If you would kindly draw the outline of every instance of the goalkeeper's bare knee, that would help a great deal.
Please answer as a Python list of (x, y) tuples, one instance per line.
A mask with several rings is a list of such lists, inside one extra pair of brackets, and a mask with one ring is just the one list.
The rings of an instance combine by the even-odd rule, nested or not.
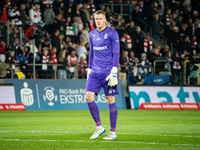
[(87, 91), (86, 94), (85, 98), (88, 104), (89, 103), (91, 102), (94, 101), (94, 94), (96, 93)]

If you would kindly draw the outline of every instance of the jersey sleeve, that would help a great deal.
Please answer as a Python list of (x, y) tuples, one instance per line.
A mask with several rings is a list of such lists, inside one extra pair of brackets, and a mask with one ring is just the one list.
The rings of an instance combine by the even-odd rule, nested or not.
[(118, 67), (119, 59), (120, 48), (119, 41), (119, 37), (116, 31), (114, 30), (112, 35), (111, 38), (112, 51), (113, 55), (113, 67)]
[(89, 60), (89, 69), (92, 69), (93, 55), (93, 48), (92, 37), (91, 39), (92, 34), (90, 32), (89, 37), (90, 47)]

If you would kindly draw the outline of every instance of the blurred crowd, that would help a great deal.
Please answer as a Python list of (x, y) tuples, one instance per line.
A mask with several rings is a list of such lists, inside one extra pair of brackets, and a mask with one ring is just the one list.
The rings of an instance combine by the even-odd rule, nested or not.
[[(199, 68), (194, 66), (200, 62), (200, 22), (199, 18), (200, 8), (200, 3), (195, 0), (102, 0), (96, 1), (92, 0), (2, 0), (0, 3), (0, 64), (2, 69), (2, 63), (7, 63), (11, 65), (5, 66), (7, 70), (5, 74), (7, 78), (11, 78), (11, 71), (14, 69), (12, 64), (16, 64), (20, 71), (24, 73), (26, 78), (32, 78), (33, 67), (31, 64), (35, 61), (36, 65), (37, 78), (42, 79), (50, 79), (55, 78), (55, 71), (59, 79), (69, 79), (74, 78), (75, 66), (78, 66), (78, 78), (86, 78), (87, 72), (88, 58), (90, 45), (89, 42), (89, 32), (95, 28), (94, 17), (95, 11), (100, 9), (105, 11), (107, 20), (106, 25), (117, 31), (120, 41), (120, 53), (119, 64), (123, 66), (119, 66), (119, 78), (126, 80), (130, 83), (134, 83), (143, 82), (145, 77), (155, 69), (156, 75), (162, 75), (167, 73), (172, 77), (171, 84), (180, 84), (183, 79), (183, 61), (190, 60), (188, 75)], [(165, 42), (165, 46), (159, 45), (155, 46), (154, 41), (160, 42), (163, 40), (161, 35), (164, 35), (177, 45), (172, 49), (167, 45), (171, 45), (169, 41)], [(138, 18), (153, 27), (152, 28), (152, 37), (148, 31), (145, 31), (144, 24), (139, 21)], [(154, 66), (157, 59), (165, 63), (159, 63)], [(126, 4), (121, 11), (120, 9), (122, 4)], [(119, 5), (114, 5), (111, 11), (111, 4), (121, 4)], [(197, 74), (194, 78), (194, 84), (197, 80)], [(20, 31), (22, 34), (20, 37)]]

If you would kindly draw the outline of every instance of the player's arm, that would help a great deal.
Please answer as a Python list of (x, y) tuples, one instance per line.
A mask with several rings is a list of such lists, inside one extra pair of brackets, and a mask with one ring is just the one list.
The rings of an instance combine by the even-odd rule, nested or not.
[(115, 29), (111, 37), (112, 55), (113, 53), (113, 67), (110, 74), (106, 79), (106, 81), (110, 81), (108, 83), (109, 86), (116, 86), (118, 84), (117, 75), (118, 66), (119, 60), (119, 50), (120, 52), (119, 38), (117, 32), (116, 33)]
[(89, 37), (90, 47), (89, 58), (88, 64), (89, 62), (88, 66), (87, 75), (87, 80), (88, 78), (92, 68), (93, 58), (93, 49), (92, 36), (91, 38), (92, 34), (90, 32)]

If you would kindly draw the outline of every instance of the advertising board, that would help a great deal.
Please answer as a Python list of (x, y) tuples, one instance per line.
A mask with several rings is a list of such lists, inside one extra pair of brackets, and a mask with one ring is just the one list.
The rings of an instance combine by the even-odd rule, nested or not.
[[(85, 110), (83, 109), (88, 110), (88, 106), (86, 101), (85, 98), (86, 91), (85, 90), (86, 80), (78, 79), (80, 80), (53, 80), (43, 79), (45, 80), (39, 79), (35, 80), (31, 79), (17, 80), (19, 79), (6, 79), (6, 83), (11, 83), (14, 85), (15, 89), (16, 102), (19, 103), (23, 103), (26, 108), (26, 110)], [(120, 94), (116, 96), (116, 104), (118, 109), (126, 109), (126, 106), (123, 87), (122, 82), (123, 81), (119, 80), (118, 89), (119, 87)], [(103, 90), (101, 90), (99, 94), (95, 97), (95, 101), (99, 107), (99, 109), (108, 109), (108, 107), (106, 97)]]
[(138, 109), (142, 103), (200, 103), (200, 86), (170, 86), (148, 85), (150, 86), (142, 85), (129, 85), (128, 89), (129, 89), (130, 100), (131, 108), (134, 109)]

